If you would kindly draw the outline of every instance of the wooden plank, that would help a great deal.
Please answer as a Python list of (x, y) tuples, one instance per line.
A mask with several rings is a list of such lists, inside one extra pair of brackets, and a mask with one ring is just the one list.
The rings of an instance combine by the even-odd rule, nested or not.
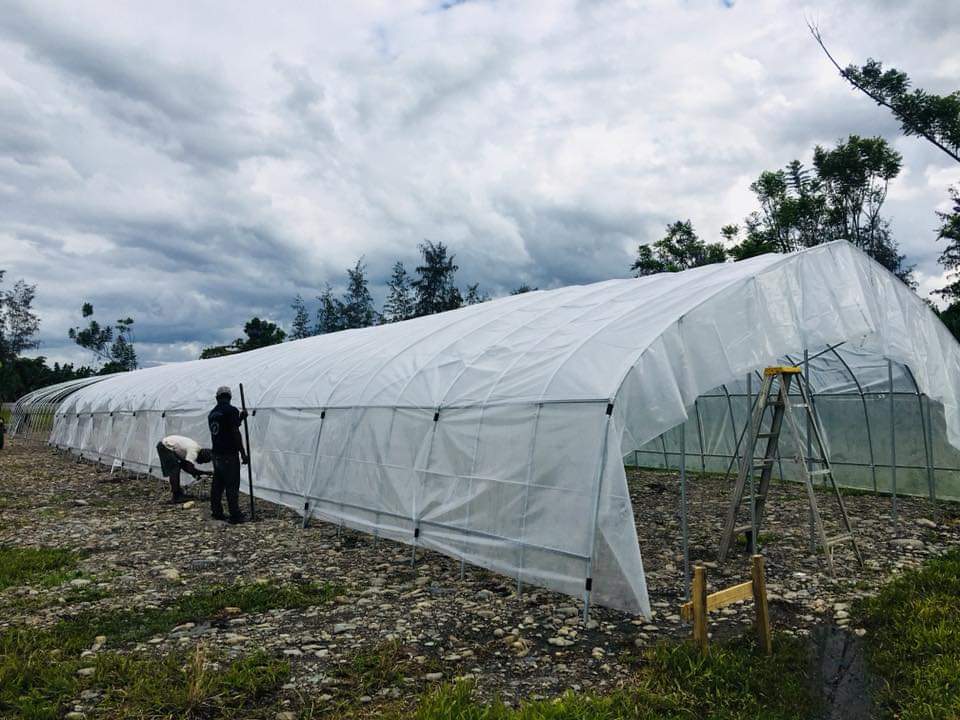
[(707, 628), (707, 603), (706, 580), (706, 569), (701, 565), (697, 565), (694, 569), (692, 588), (692, 599), (691, 603), (693, 616), (693, 639), (702, 651), (706, 651), (708, 643)]
[[(708, 595), (706, 599), (706, 608), (707, 612), (724, 607), (730, 604), (751, 598), (753, 595), (753, 585), (752, 581), (748, 581), (724, 589)], [(681, 614), (684, 619), (689, 621), (693, 616), (692, 602), (686, 602), (681, 607)]]
[(767, 656), (772, 654), (772, 637), (767, 600), (764, 567), (764, 557), (760, 555), (752, 555), (752, 586), (755, 605), (758, 636), (759, 645)]

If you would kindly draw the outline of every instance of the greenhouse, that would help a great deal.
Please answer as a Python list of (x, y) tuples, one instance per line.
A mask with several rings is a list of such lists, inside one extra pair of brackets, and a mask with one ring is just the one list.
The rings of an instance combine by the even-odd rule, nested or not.
[[(761, 370), (772, 363), (802, 366), (842, 485), (949, 499), (960, 498), (960, 346), (925, 303), (891, 274), (845, 241), (786, 255), (768, 255), (686, 271), (522, 294), (399, 323), (333, 333), (217, 359), (186, 362), (65, 384), (26, 395), (15, 407), (14, 432), (40, 433), (53, 444), (83, 457), (136, 472), (159, 473), (155, 444), (171, 432), (207, 441), (206, 415), (219, 385), (244, 386), (248, 409), (255, 494), (307, 516), (439, 552), (518, 580), (647, 617), (651, 608), (623, 462), (653, 466), (724, 472), (734, 460)], [(795, 458), (782, 456), (780, 473), (789, 479)]]

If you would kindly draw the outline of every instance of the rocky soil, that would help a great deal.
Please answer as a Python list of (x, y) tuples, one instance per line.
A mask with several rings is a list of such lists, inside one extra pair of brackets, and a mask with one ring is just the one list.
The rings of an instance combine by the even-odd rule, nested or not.
[[(577, 601), (527, 586), (518, 598), (515, 581), (469, 567), (461, 581), (458, 561), (426, 551), (411, 568), (409, 547), (317, 524), (303, 530), (295, 514), (265, 503), (259, 506), (258, 522), (234, 527), (209, 519), (209, 509), (201, 498), (178, 506), (167, 503), (167, 489), (157, 481), (116, 474), (45, 448), (13, 442), (0, 455), (0, 545), (52, 546), (84, 551), (83, 576), (57, 587), (21, 586), (0, 592), (0, 630), (15, 625), (44, 625), (82, 609), (140, 608), (156, 606), (201, 585), (239, 581), (276, 583), (307, 579), (332, 582), (342, 588), (334, 605), (300, 610), (283, 609), (255, 615), (236, 614), (220, 622), (181, 626), (127, 651), (154, 653), (204, 642), (231, 657), (261, 649), (288, 657), (294, 667), (289, 694), (331, 704), (347, 701), (372, 704), (391, 698), (418, 695), (435, 682), (473, 677), (481, 694), (512, 699), (553, 695), (568, 689), (607, 689), (629, 679), (629, 656), (645, 645), (690, 634), (678, 615), (683, 593), (683, 565), (679, 536), (678, 485), (675, 473), (630, 471), (637, 525), (655, 615), (650, 621), (595, 607), (585, 628)], [(760, 540), (766, 560), (773, 621), (777, 629), (805, 635), (828, 621), (847, 626), (849, 602), (879, 586), (885, 579), (960, 540), (957, 507), (900, 498), (897, 529), (891, 523), (889, 498), (861, 495), (846, 496), (867, 566), (860, 570), (848, 545), (837, 550), (837, 577), (830, 578), (817, 555), (809, 551), (808, 508), (798, 485), (774, 486)], [(692, 559), (707, 566), (711, 590), (749, 578), (748, 559), (741, 548), (720, 567), (716, 561), (716, 549), (725, 508), (726, 487), (721, 479), (691, 476), (689, 492)], [(387, 642), (397, 642), (407, 660), (404, 680), (373, 697), (344, 698), (337, 670), (358, 653), (373, 650)], [(751, 603), (725, 608), (710, 618), (714, 636), (740, 631), (753, 620)], [(828, 526), (836, 526), (835, 504), (822, 494), (819, 503)]]

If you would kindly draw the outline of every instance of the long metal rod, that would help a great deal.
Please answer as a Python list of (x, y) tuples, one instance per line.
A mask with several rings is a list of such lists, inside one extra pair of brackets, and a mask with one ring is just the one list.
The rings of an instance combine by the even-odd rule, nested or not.
[(929, 485), (932, 496), (932, 500), (935, 505), (937, 497), (936, 488), (935, 465), (934, 450), (932, 430), (933, 421), (931, 400), (929, 396), (926, 396), (927, 416), (927, 440), (929, 449), (928, 468)]
[(704, 434), (702, 420), (699, 408), (699, 404), (696, 399), (694, 402), (694, 409), (697, 425), (698, 441), (700, 453), (701, 469), (701, 474), (705, 475), (706, 471), (705, 456)]
[(608, 437), (610, 433), (610, 424), (613, 406), (611, 402), (607, 407), (603, 429), (603, 435), (601, 443), (601, 451), (599, 460), (591, 528), (590, 533), (590, 550), (586, 573), (584, 596), (584, 610), (583, 621), (585, 626), (589, 621), (589, 614), (592, 589), (592, 576), (597, 530), (602, 492), (603, 479), (608, 455)]
[[(805, 463), (808, 475), (813, 468), (811, 458), (812, 450), (812, 419), (813, 407), (808, 407), (805, 414), (806, 422)], [(811, 504), (809, 516), (809, 545), (811, 553), (816, 552), (816, 520), (813, 505)], [(809, 394), (810, 390), (809, 377), (809, 352), (806, 348), (804, 351), (803, 374), (803, 381)], [(812, 405), (812, 393), (808, 402)], [(828, 552), (828, 548), (824, 547), (824, 552)]]
[(243, 383), (239, 383), (239, 387), (241, 399), (241, 408), (243, 412), (243, 421), (247, 460), (248, 487), (249, 491), (250, 517), (251, 521), (255, 520), (255, 509), (252, 470), (252, 462), (248, 424)]
[(681, 526), (684, 578), (684, 600), (690, 600), (690, 559), (687, 512), (686, 440), (685, 423), (680, 425), (680, 434), (681, 452), (680, 456)]
[(890, 393), (889, 407), (890, 419), (891, 468), (891, 507), (893, 528), (895, 535), (898, 531), (897, 481), (896, 454), (895, 413), (895, 401), (893, 393), (894, 384), (893, 379), (893, 365), (892, 360), (888, 360), (888, 382)]

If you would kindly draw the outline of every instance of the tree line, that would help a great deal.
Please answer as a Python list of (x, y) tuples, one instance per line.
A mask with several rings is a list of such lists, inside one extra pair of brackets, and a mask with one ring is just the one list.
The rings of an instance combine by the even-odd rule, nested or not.
[(318, 297), (316, 311), (312, 314), (300, 293), (292, 301), (293, 318), (288, 332), (274, 323), (254, 316), (244, 327), (244, 336), (227, 345), (204, 348), (200, 359), (229, 355), (290, 340), (295, 340), (340, 331), (396, 322), (455, 309), (485, 301), (488, 297), (477, 284), (467, 285), (463, 291), (458, 287), (456, 275), (459, 269), (454, 255), (444, 243), (426, 240), (418, 246), (421, 258), (412, 276), (401, 261), (394, 263), (383, 307), (378, 310), (370, 291), (366, 265), (362, 256), (347, 272), (345, 291), (338, 297), (328, 281)]

